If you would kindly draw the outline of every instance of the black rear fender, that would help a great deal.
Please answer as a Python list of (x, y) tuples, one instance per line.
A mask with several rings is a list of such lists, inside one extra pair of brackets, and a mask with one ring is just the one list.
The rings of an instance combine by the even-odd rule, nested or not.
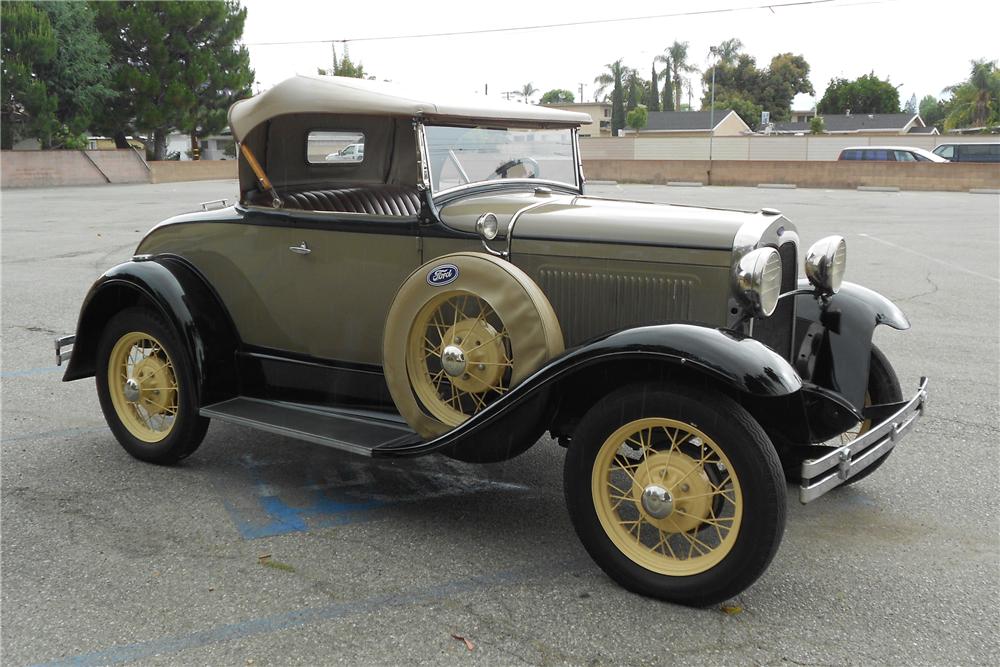
[(188, 361), (193, 367), (198, 383), (199, 399), (201, 406), (238, 395), (236, 356), (238, 338), (229, 315), (217, 297), (204, 280), (192, 267), (178, 258), (166, 256), (148, 260), (127, 262), (110, 269), (95, 282), (85, 299), (79, 317), (73, 351), (63, 378), (65, 382), (95, 375), (97, 346), (105, 324), (115, 314), (126, 308), (140, 306), (158, 311), (173, 328), (179, 340), (184, 343)]

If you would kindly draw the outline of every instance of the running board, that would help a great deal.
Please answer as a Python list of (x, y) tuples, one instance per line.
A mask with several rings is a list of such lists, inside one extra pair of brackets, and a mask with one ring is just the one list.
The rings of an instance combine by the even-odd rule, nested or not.
[(338, 409), (245, 397), (238, 397), (201, 408), (200, 414), (205, 417), (233, 423), (370, 457), (376, 448), (406, 447), (420, 442), (421, 438), (400, 418), (390, 414), (367, 411)]

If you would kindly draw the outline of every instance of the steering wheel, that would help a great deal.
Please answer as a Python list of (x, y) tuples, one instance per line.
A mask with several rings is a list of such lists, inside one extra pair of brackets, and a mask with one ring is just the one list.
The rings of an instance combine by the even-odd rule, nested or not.
[(510, 160), (500, 165), (488, 176), (488, 180), (499, 178), (507, 178), (509, 170), (520, 165), (530, 168), (530, 174), (525, 178), (538, 178), (540, 175), (540, 167), (538, 162), (534, 159), (530, 157), (523, 157)]

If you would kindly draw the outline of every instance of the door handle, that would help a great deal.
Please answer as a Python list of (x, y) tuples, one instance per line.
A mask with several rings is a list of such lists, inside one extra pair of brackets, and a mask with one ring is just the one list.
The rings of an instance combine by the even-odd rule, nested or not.
[(290, 246), (289, 249), (291, 252), (302, 255), (307, 255), (311, 253), (311, 249), (307, 245), (305, 241), (303, 241), (297, 246)]

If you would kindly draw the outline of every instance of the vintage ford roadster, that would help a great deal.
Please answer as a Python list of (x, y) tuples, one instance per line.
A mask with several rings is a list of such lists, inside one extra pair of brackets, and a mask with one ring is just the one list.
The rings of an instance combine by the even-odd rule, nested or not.
[(131, 455), (153, 463), (173, 463), (196, 451), (211, 419), (233, 422), (370, 457), (412, 457), (436, 452), (470, 462), (498, 461), (521, 454), (547, 432), (565, 448), (565, 495), (572, 522), (587, 551), (610, 576), (632, 591), (692, 606), (711, 604), (740, 593), (764, 572), (783, 538), (787, 478), (797, 481), (803, 503), (874, 472), (923, 411), (927, 380), (907, 399), (887, 358), (871, 342), (876, 325), (908, 329), (908, 319), (890, 301), (869, 289), (843, 281), (847, 246), (838, 235), (817, 240), (803, 255), (804, 279), (798, 279), (800, 247), (795, 227), (775, 209), (746, 212), (613, 200), (586, 195), (576, 131), (587, 115), (520, 104), (432, 101), (386, 84), (325, 77), (296, 77), (233, 106), (228, 117), (240, 151), (238, 204), (170, 218), (147, 233), (130, 260), (99, 277), (82, 306), (76, 333), (55, 342), (67, 381), (93, 376), (110, 430)]

